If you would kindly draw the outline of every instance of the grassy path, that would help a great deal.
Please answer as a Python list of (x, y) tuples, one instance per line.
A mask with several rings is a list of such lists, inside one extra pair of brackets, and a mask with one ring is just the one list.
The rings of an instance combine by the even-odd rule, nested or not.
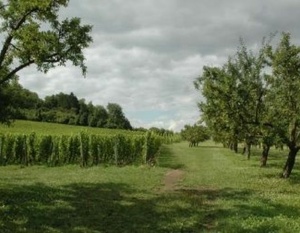
[(201, 147), (191, 148), (187, 147), (187, 143), (183, 143), (175, 145), (169, 148), (174, 157), (174, 162), (177, 162), (179, 167), (186, 171), (186, 177), (184, 181), (184, 185), (189, 187), (194, 186), (200, 185), (211, 186), (222, 184), (222, 185), (231, 184), (231, 180), (234, 179), (234, 175), (231, 170), (234, 166), (234, 162), (228, 157), (223, 155), (224, 151), (223, 148), (221, 148), (212, 143), (208, 143)]
[(241, 155), (236, 155), (227, 150), (210, 143), (203, 144), (196, 148), (189, 148), (186, 142), (163, 147), (157, 166), (152, 167), (144, 166), (108, 167), (101, 166), (84, 169), (77, 166), (52, 167), (37, 166), (22, 168), (15, 166), (0, 167), (0, 232), (78, 232), (82, 233), (97, 232), (109, 233), (122, 232), (149, 232), (153, 233), (170, 232), (300, 232), (300, 182), (299, 165), (297, 165), (290, 180), (282, 180), (277, 177), (284, 159), (281, 155), (271, 154), (268, 169), (260, 169), (258, 165), (259, 156), (255, 155), (249, 162)]
[(177, 195), (180, 195), (187, 200), (194, 199), (199, 208), (198, 215), (200, 226), (198, 225), (199, 232), (211, 231), (214, 232), (300, 232), (300, 189), (299, 164), (295, 169), (293, 178), (289, 180), (278, 179), (278, 175), (285, 158), (282, 155), (282, 151), (278, 156), (274, 151), (271, 155), (268, 168), (264, 169), (259, 167), (259, 151), (254, 151), (254, 156), (249, 162), (244, 156), (235, 154), (227, 150), (212, 143), (203, 144), (197, 148), (189, 148), (184, 142), (173, 146), (165, 147), (165, 154), (170, 155), (166, 158), (162, 158), (162, 165), (169, 163), (171, 168), (178, 168), (184, 171), (184, 178), (179, 181), (176, 190)]

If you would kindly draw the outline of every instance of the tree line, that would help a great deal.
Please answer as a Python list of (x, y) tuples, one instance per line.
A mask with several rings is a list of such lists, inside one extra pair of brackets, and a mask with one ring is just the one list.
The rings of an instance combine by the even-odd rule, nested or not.
[(1, 120), (18, 119), (47, 122), (94, 127), (118, 129), (133, 129), (129, 121), (124, 114), (121, 106), (115, 103), (108, 103), (106, 107), (99, 105), (93, 105), (92, 102), (86, 103), (85, 99), (78, 99), (75, 94), (71, 92), (70, 94), (61, 93), (48, 96), (42, 99), (35, 93), (23, 88), (19, 83), (17, 79), (13, 79), (2, 88), (0, 93), (1, 97), (0, 105), (0, 109), (5, 109), (10, 112), (9, 117)]
[(287, 145), (289, 152), (281, 175), (284, 179), (289, 177), (295, 164), (295, 159), (300, 147), (299, 141), (300, 135), (300, 47), (291, 43), (291, 34), (283, 32), (277, 43), (273, 43), (275, 36), (270, 37), (268, 41), (264, 38), (258, 51), (254, 52), (246, 47), (242, 39), (235, 55), (228, 58), (227, 62), (222, 67), (210, 66), (204, 66), (202, 75), (196, 79), (194, 83), (195, 87), (205, 99), (198, 104), (201, 113), (201, 117), (209, 129), (214, 140), (222, 143), (226, 146), (237, 152), (238, 148), (238, 143), (244, 143), (244, 149), (250, 159), (251, 144), (263, 144), (262, 149), (261, 166), (266, 166), (270, 148), (274, 145), (277, 146)]

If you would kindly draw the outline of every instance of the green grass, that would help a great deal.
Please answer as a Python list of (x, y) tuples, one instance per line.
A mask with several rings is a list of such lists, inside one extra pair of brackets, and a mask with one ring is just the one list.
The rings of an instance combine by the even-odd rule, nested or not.
[(88, 133), (97, 134), (101, 134), (105, 135), (110, 134), (130, 134), (135, 135), (140, 134), (138, 135), (144, 134), (141, 132), (124, 130), (116, 129), (118, 130), (112, 129), (97, 128), (82, 126), (67, 125), (54, 123), (39, 122), (29, 121), (18, 120), (14, 122), (9, 126), (0, 124), (0, 133), (24, 134), (28, 134), (34, 131), (36, 134), (55, 135), (69, 135), (79, 133), (83, 131)]
[[(278, 178), (285, 159), (284, 152), (271, 151), (269, 164), (267, 168), (259, 168), (259, 150), (254, 151), (254, 155), (249, 162), (244, 156), (235, 154), (208, 141), (197, 148), (189, 148), (187, 143), (163, 146), (157, 166), (152, 167), (144, 166), (127, 166), (122, 168), (101, 166), (84, 169), (74, 166), (67, 166), (50, 168), (42, 166), (24, 167), (14, 166), (0, 167), (0, 232), (156, 232), (300, 232), (300, 177), (299, 168), (297, 164), (289, 181)], [(163, 186), (164, 177), (172, 169), (180, 169), (184, 171), (184, 175), (175, 190), (164, 191)]]
[[(181, 144), (169, 148), (169, 153), (178, 155), (175, 158), (178, 165), (186, 171), (185, 179), (181, 183), (181, 189), (178, 191), (183, 198), (190, 195), (198, 200), (202, 199), (201, 207), (202, 211), (198, 216), (200, 222), (205, 223), (203, 231), (211, 229), (212, 231), (223, 232), (300, 232), (300, 179), (299, 166), (297, 163), (289, 180), (280, 179), (279, 175), (284, 164), (286, 157), (287, 151), (281, 151), (271, 150), (267, 168), (259, 168), (260, 152), (258, 149), (254, 149), (252, 158), (249, 162), (244, 155), (239, 154), (235, 154), (230, 151), (212, 143), (207, 143), (198, 148), (187, 148), (187, 145)], [(174, 160), (172, 165), (174, 168)]]
[(148, 231), (156, 218), (151, 217), (155, 212), (155, 200), (157, 197), (153, 191), (160, 186), (165, 169), (158, 169), (146, 167), (139, 167), (129, 166), (121, 168), (113, 167), (95, 167), (87, 169), (82, 169), (76, 166), (67, 166), (58, 168), (38, 167), (30, 167), (22, 168), (14, 166), (0, 168), (0, 232), (137, 232), (141, 230)]

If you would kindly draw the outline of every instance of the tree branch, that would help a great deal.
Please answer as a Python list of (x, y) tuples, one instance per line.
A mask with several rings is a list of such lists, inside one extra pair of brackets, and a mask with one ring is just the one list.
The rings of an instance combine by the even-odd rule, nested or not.
[(0, 10), (4, 9), (6, 7), (10, 5), (8, 4), (4, 4), (0, 6)]
[[(6, 54), (11, 44), (11, 42), (13, 39), (13, 35), (11, 32), (6, 39), (3, 45), (0, 55), (0, 68), (2, 67)], [(22, 25), (26, 20), (27, 17), (34, 12), (38, 10), (38, 8), (34, 8), (25, 14), (23, 16), (16, 25), (17, 26), (12, 27), (12, 31), (17, 31)]]
[(265, 92), (262, 90), (260, 93), (259, 98), (258, 96), (257, 103), (255, 113), (255, 121), (258, 122), (258, 118), (260, 107), (260, 106), (262, 103), (262, 97), (263, 97)]
[(34, 60), (29, 60), (28, 62), (21, 65), (12, 70), (6, 77), (1, 80), (0, 81), (0, 86), (4, 83), (11, 79), (17, 72), (23, 69), (28, 66), (29, 66), (35, 62)]

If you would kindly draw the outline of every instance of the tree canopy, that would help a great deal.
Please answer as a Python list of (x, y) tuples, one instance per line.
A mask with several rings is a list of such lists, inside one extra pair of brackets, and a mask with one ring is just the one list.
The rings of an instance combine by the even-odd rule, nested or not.
[(186, 125), (185, 124), (184, 129), (181, 130), (181, 134), (183, 138), (189, 142), (189, 147), (198, 146), (198, 143), (203, 142), (210, 139), (210, 134), (208, 128), (202, 125), (199, 125), (195, 124), (193, 125)]
[[(35, 64), (38, 71), (46, 72), (57, 66), (64, 66), (69, 61), (75, 66), (79, 66), (84, 76), (87, 72), (87, 68), (84, 62), (85, 58), (83, 52), (89, 45), (92, 41), (90, 34), (93, 26), (87, 25), (82, 25), (80, 18), (75, 17), (61, 20), (59, 16), (59, 11), (61, 7), (67, 7), (69, 0), (8, 0), (6, 1), (0, 1), (0, 31), (3, 42), (0, 51), (0, 95), (5, 96), (4, 90), (6, 83), (11, 81), (16, 76), (19, 71), (31, 65)], [(9, 110), (10, 102), (6, 97), (6, 101), (1, 101), (0, 107), (5, 114), (1, 118), (2, 123), (10, 119), (9, 111), (3, 109)]]
[(9, 109), (10, 119), (16, 119), (38, 121), (58, 123), (65, 124), (86, 126), (104, 128), (133, 129), (128, 119), (126, 118), (120, 105), (114, 103), (110, 103), (105, 107), (101, 105), (94, 105), (92, 102), (86, 103), (85, 99), (79, 99), (72, 91), (70, 94), (60, 93), (48, 96), (41, 100), (37, 94), (26, 89), (21, 86), (15, 78), (14, 80), (6, 84), (5, 91), (1, 97), (0, 101), (4, 101), (9, 98), (10, 105)]
[(283, 143), (287, 145), (290, 151), (282, 176), (289, 177), (295, 161), (295, 157), (300, 148), (300, 104), (300, 96), (299, 92), (300, 86), (300, 47), (291, 44), (290, 33), (283, 33), (278, 45), (274, 47), (271, 43), (264, 40), (260, 49), (255, 53), (246, 48), (242, 40), (235, 55), (228, 58), (228, 62), (221, 67), (207, 66), (203, 68), (203, 73), (194, 83), (196, 88), (205, 97), (205, 101), (199, 102), (199, 108), (202, 114), (202, 118), (212, 133), (213, 139), (223, 143), (236, 151), (238, 143), (244, 142), (250, 159), (250, 146), (259, 141), (263, 144), (262, 165), (266, 165), (266, 160), (270, 147), (276, 143), (280, 144)]

